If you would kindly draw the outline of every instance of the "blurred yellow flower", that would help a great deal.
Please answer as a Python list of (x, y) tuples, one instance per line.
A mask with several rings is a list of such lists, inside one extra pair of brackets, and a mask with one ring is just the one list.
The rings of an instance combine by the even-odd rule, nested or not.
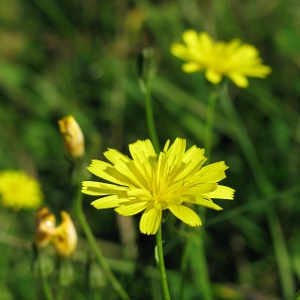
[(242, 44), (240, 40), (235, 39), (230, 42), (214, 42), (208, 34), (204, 32), (198, 33), (194, 30), (188, 30), (183, 33), (183, 40), (185, 44), (175, 43), (171, 45), (171, 53), (175, 56), (183, 60), (187, 61), (182, 67), (183, 71), (189, 73), (201, 71), (205, 71), (205, 75), (207, 80), (214, 84), (219, 84), (225, 76), (230, 78), (238, 87), (245, 88), (248, 86), (248, 81), (247, 77), (253, 77), (264, 78), (271, 72), (271, 68), (262, 64), (262, 60), (259, 56), (258, 50), (253, 46), (249, 44)]
[(65, 117), (58, 121), (59, 126), (66, 148), (73, 158), (79, 158), (83, 156), (84, 152), (84, 136), (81, 130), (81, 129), (76, 121), (72, 115)]
[(38, 249), (45, 248), (49, 243), (55, 230), (55, 221), (56, 223), (55, 216), (45, 207), (41, 207), (36, 214), (35, 223), (35, 243)]
[(24, 208), (34, 208), (39, 207), (42, 201), (43, 196), (39, 182), (22, 171), (7, 170), (0, 172), (0, 203), (5, 207), (11, 208), (17, 210)]
[(186, 143), (184, 139), (177, 138), (170, 147), (170, 141), (166, 142), (164, 150), (157, 155), (150, 140), (140, 141), (129, 145), (129, 150), (133, 159), (113, 149), (109, 149), (103, 154), (111, 163), (98, 160), (93, 160), (88, 170), (95, 175), (112, 183), (107, 183), (91, 181), (83, 181), (82, 193), (94, 196), (102, 196), (91, 204), (98, 209), (114, 208), (117, 213), (126, 216), (131, 216), (143, 211), (140, 223), (140, 231), (145, 234), (156, 234), (162, 221), (162, 211), (167, 209), (183, 222), (191, 226), (200, 226), (202, 223), (198, 215), (184, 203), (201, 205), (213, 209), (219, 210), (223, 209), (210, 199), (214, 198), (233, 199), (234, 190), (226, 186), (218, 185), (219, 181), (225, 178), (225, 170), (228, 168), (223, 161), (215, 163), (202, 167), (206, 159), (204, 155), (204, 149), (200, 149), (195, 146), (186, 151)]
[(77, 245), (77, 234), (74, 225), (70, 216), (67, 212), (63, 211), (61, 211), (61, 216), (62, 220), (59, 226), (56, 227), (52, 237), (51, 242), (54, 246), (56, 250), (57, 255), (61, 257), (66, 257), (66, 258), (71, 256), (75, 250)]

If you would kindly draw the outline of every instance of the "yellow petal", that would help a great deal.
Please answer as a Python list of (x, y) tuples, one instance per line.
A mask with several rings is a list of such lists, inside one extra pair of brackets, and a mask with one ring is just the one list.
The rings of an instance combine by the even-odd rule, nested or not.
[(173, 204), (175, 205), (169, 205), (168, 208), (176, 217), (182, 221), (190, 226), (194, 227), (195, 226), (201, 226), (202, 224), (200, 217), (192, 210), (189, 208), (185, 206), (181, 205), (177, 205)]
[(211, 192), (205, 194), (207, 197), (212, 198), (224, 199), (229, 200), (233, 200), (234, 196), (234, 192), (235, 192), (233, 189), (226, 186), (218, 185), (217, 189)]
[(189, 60), (191, 56), (186, 46), (185, 46), (181, 44), (176, 43), (172, 45), (170, 49), (171, 52), (174, 56), (179, 58), (183, 60)]
[(231, 72), (233, 73), (228, 74), (228, 77), (239, 87), (244, 88), (248, 87), (249, 83), (248, 85), (248, 80), (245, 76), (240, 73), (236, 72), (236, 73)]
[(196, 47), (197, 49), (199, 39), (197, 31), (191, 29), (186, 31), (183, 34), (183, 39), (186, 44), (189, 47), (187, 48), (192, 48), (192, 49)]
[(143, 214), (140, 221), (140, 231), (145, 234), (151, 235), (152, 234), (156, 234), (157, 230), (158, 230), (161, 223), (162, 213), (162, 211), (160, 210), (155, 209), (152, 204), (152, 206), (151, 207), (146, 209), (146, 210)]
[(121, 186), (113, 184), (104, 183), (100, 182), (89, 181), (85, 181), (83, 182), (82, 183), (82, 193), (84, 193), (90, 195), (99, 196), (113, 194), (121, 194), (125, 195), (127, 190), (128, 190), (128, 187)]
[(187, 73), (191, 73), (199, 71), (201, 71), (205, 68), (203, 67), (197, 62), (189, 62), (182, 65), (182, 70)]
[(147, 208), (148, 202), (136, 202), (136, 203), (128, 205), (123, 205), (115, 209), (116, 212), (124, 216), (131, 216), (136, 214)]
[(211, 54), (212, 51), (214, 46), (214, 43), (210, 36), (206, 33), (205, 32), (201, 32), (199, 35), (199, 44), (197, 44), (201, 46), (201, 50), (206, 54)]
[(121, 199), (116, 195), (110, 195), (112, 196), (103, 197), (93, 201), (91, 204), (96, 208), (98, 209), (102, 209), (113, 208), (121, 206), (123, 202), (125, 202), (129, 200), (127, 199), (121, 198)]
[[(220, 162), (213, 163), (206, 166), (200, 169), (195, 175), (195, 181), (200, 182), (218, 182), (226, 177), (225, 172), (226, 169), (228, 169), (228, 166), (225, 165), (224, 161), (220, 161)], [(201, 178), (196, 178), (199, 176)]]
[(185, 200), (185, 202), (188, 202), (203, 206), (211, 209), (218, 210), (223, 210), (223, 208), (214, 203), (211, 199), (200, 196), (198, 197), (193, 198), (195, 199), (190, 199), (190, 201)]
[(216, 84), (220, 83), (223, 77), (221, 74), (210, 68), (208, 69), (207, 70), (205, 74), (207, 80), (214, 84)]

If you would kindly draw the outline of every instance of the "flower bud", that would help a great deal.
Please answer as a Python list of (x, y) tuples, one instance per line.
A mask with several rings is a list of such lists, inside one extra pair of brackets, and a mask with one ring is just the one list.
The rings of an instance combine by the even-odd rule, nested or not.
[(72, 115), (65, 117), (58, 121), (59, 127), (66, 147), (68, 152), (70, 153), (73, 158), (79, 158), (83, 156), (84, 152), (84, 136), (78, 124)]
[(55, 230), (55, 221), (56, 223), (55, 216), (45, 207), (41, 207), (36, 214), (35, 227), (35, 245), (36, 245), (38, 249), (45, 248), (48, 244), (50, 241)]
[(61, 257), (65, 257), (67, 258), (71, 256), (75, 250), (77, 245), (77, 235), (76, 230), (70, 216), (67, 212), (63, 211), (62, 210), (61, 215), (62, 220), (60, 224), (60, 225), (56, 227), (55, 231), (51, 240), (51, 242), (54, 246), (56, 250), (57, 255)]

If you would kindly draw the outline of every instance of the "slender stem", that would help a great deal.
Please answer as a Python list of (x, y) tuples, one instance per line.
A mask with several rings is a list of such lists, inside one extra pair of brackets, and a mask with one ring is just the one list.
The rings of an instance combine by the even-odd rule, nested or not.
[(300, 300), (300, 289), (295, 296), (294, 299), (295, 300)]
[[(156, 153), (160, 153), (160, 147), (155, 126), (152, 106), (151, 91), (150, 87), (149, 78), (146, 76), (143, 81), (144, 87), (143, 85), (142, 91), (145, 95), (146, 109), (146, 113), (148, 129), (151, 140), (155, 149)], [(163, 250), (162, 241), (162, 229), (160, 224), (160, 227), (156, 234), (157, 253), (158, 257), (158, 267), (160, 271), (161, 277), (161, 281), (163, 293), (164, 300), (170, 300), (170, 296), (168, 286), (166, 272), (164, 262)]]
[(146, 113), (148, 129), (150, 137), (150, 138), (157, 153), (158, 152), (160, 151), (160, 147), (159, 143), (155, 126), (154, 118), (153, 114), (152, 103), (151, 93), (150, 84), (147, 82), (145, 82), (145, 91), (144, 91), (146, 106)]
[(51, 290), (48, 279), (47, 279), (44, 271), (44, 267), (42, 261), (42, 259), (39, 253), (38, 254), (38, 258), (37, 256), (38, 262), (38, 266), (40, 274), (42, 281), (42, 285), (44, 294), (46, 299), (49, 300), (53, 300), (53, 296)]
[[(267, 196), (274, 192), (275, 189), (272, 183), (269, 181), (259, 160), (253, 144), (241, 119), (229, 98), (227, 89), (225, 86), (222, 100), (223, 108), (234, 126), (233, 129), (248, 162), (250, 167), (251, 167), (254, 178), (258, 187), (264, 196)], [(277, 263), (279, 270), (279, 276), (283, 292), (285, 299), (290, 299), (294, 293), (295, 289), (292, 272), (290, 265), (290, 260), (286, 243), (285, 242), (278, 216), (273, 208), (266, 210), (266, 216), (271, 234), (276, 258)]]
[(88, 224), (82, 209), (82, 194), (80, 190), (80, 188), (77, 193), (76, 206), (76, 210), (79, 221), (91, 247), (94, 252), (95, 255), (107, 278), (111, 284), (112, 286), (119, 295), (121, 299), (125, 300), (129, 300), (130, 299), (128, 295), (120, 284), (119, 282), (113, 274), (99, 247), (98, 248), (97, 242)]
[(186, 269), (187, 271), (190, 256), (190, 252), (191, 244), (188, 239), (188, 236), (187, 239), (185, 243), (185, 247), (184, 247), (182, 256), (181, 257), (181, 262), (180, 269), (181, 277), (180, 282), (179, 297), (178, 299), (184, 299), (184, 290), (186, 274)]
[(217, 97), (217, 92), (214, 90), (213, 90), (210, 96), (208, 104), (208, 108), (206, 124), (205, 131), (204, 144), (205, 154), (207, 158), (207, 162), (209, 162), (211, 157), (212, 138), (213, 132), (213, 126), (215, 114), (215, 108)]
[(53, 298), (50, 287), (47, 280), (43, 277), (42, 280), (42, 282), (44, 294), (47, 300), (53, 300)]
[(168, 300), (172, 299), (170, 297), (167, 280), (166, 272), (164, 262), (163, 250), (162, 241), (162, 230), (161, 225), (160, 227), (156, 234), (157, 255), (158, 257), (158, 266), (160, 271), (161, 277), (161, 281), (163, 293), (163, 298), (164, 300)]
[[(205, 233), (205, 229), (203, 226), (197, 235), (197, 237), (192, 238), (192, 235), (188, 243), (192, 243), (192, 247), (196, 247), (198, 255), (197, 256), (193, 255), (191, 257), (191, 266), (200, 283), (201, 288), (201, 292), (204, 299), (209, 300), (213, 299), (210, 279), (209, 275), (204, 242)], [(218, 95), (216, 90), (212, 90), (211, 94), (209, 98), (206, 124), (205, 133), (204, 143), (205, 155), (207, 158), (207, 162), (209, 162), (211, 158), (211, 154), (213, 131), (213, 127), (215, 115), (215, 109), (217, 97)], [(203, 220), (205, 217), (205, 208), (201, 207), (196, 207), (197, 211), (201, 214)]]

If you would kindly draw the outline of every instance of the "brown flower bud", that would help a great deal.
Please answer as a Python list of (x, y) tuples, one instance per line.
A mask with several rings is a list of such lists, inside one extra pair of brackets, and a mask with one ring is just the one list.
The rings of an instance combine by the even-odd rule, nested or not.
[(45, 248), (48, 244), (50, 241), (55, 230), (55, 221), (56, 223), (55, 216), (45, 207), (41, 207), (36, 214), (35, 236), (35, 243), (38, 249)]
[(62, 210), (61, 215), (62, 220), (59, 226), (57, 226), (51, 240), (51, 242), (54, 246), (56, 250), (57, 255), (61, 257), (69, 257), (72, 255), (76, 248), (77, 244), (77, 235), (76, 230), (70, 216), (67, 212), (63, 211)]

